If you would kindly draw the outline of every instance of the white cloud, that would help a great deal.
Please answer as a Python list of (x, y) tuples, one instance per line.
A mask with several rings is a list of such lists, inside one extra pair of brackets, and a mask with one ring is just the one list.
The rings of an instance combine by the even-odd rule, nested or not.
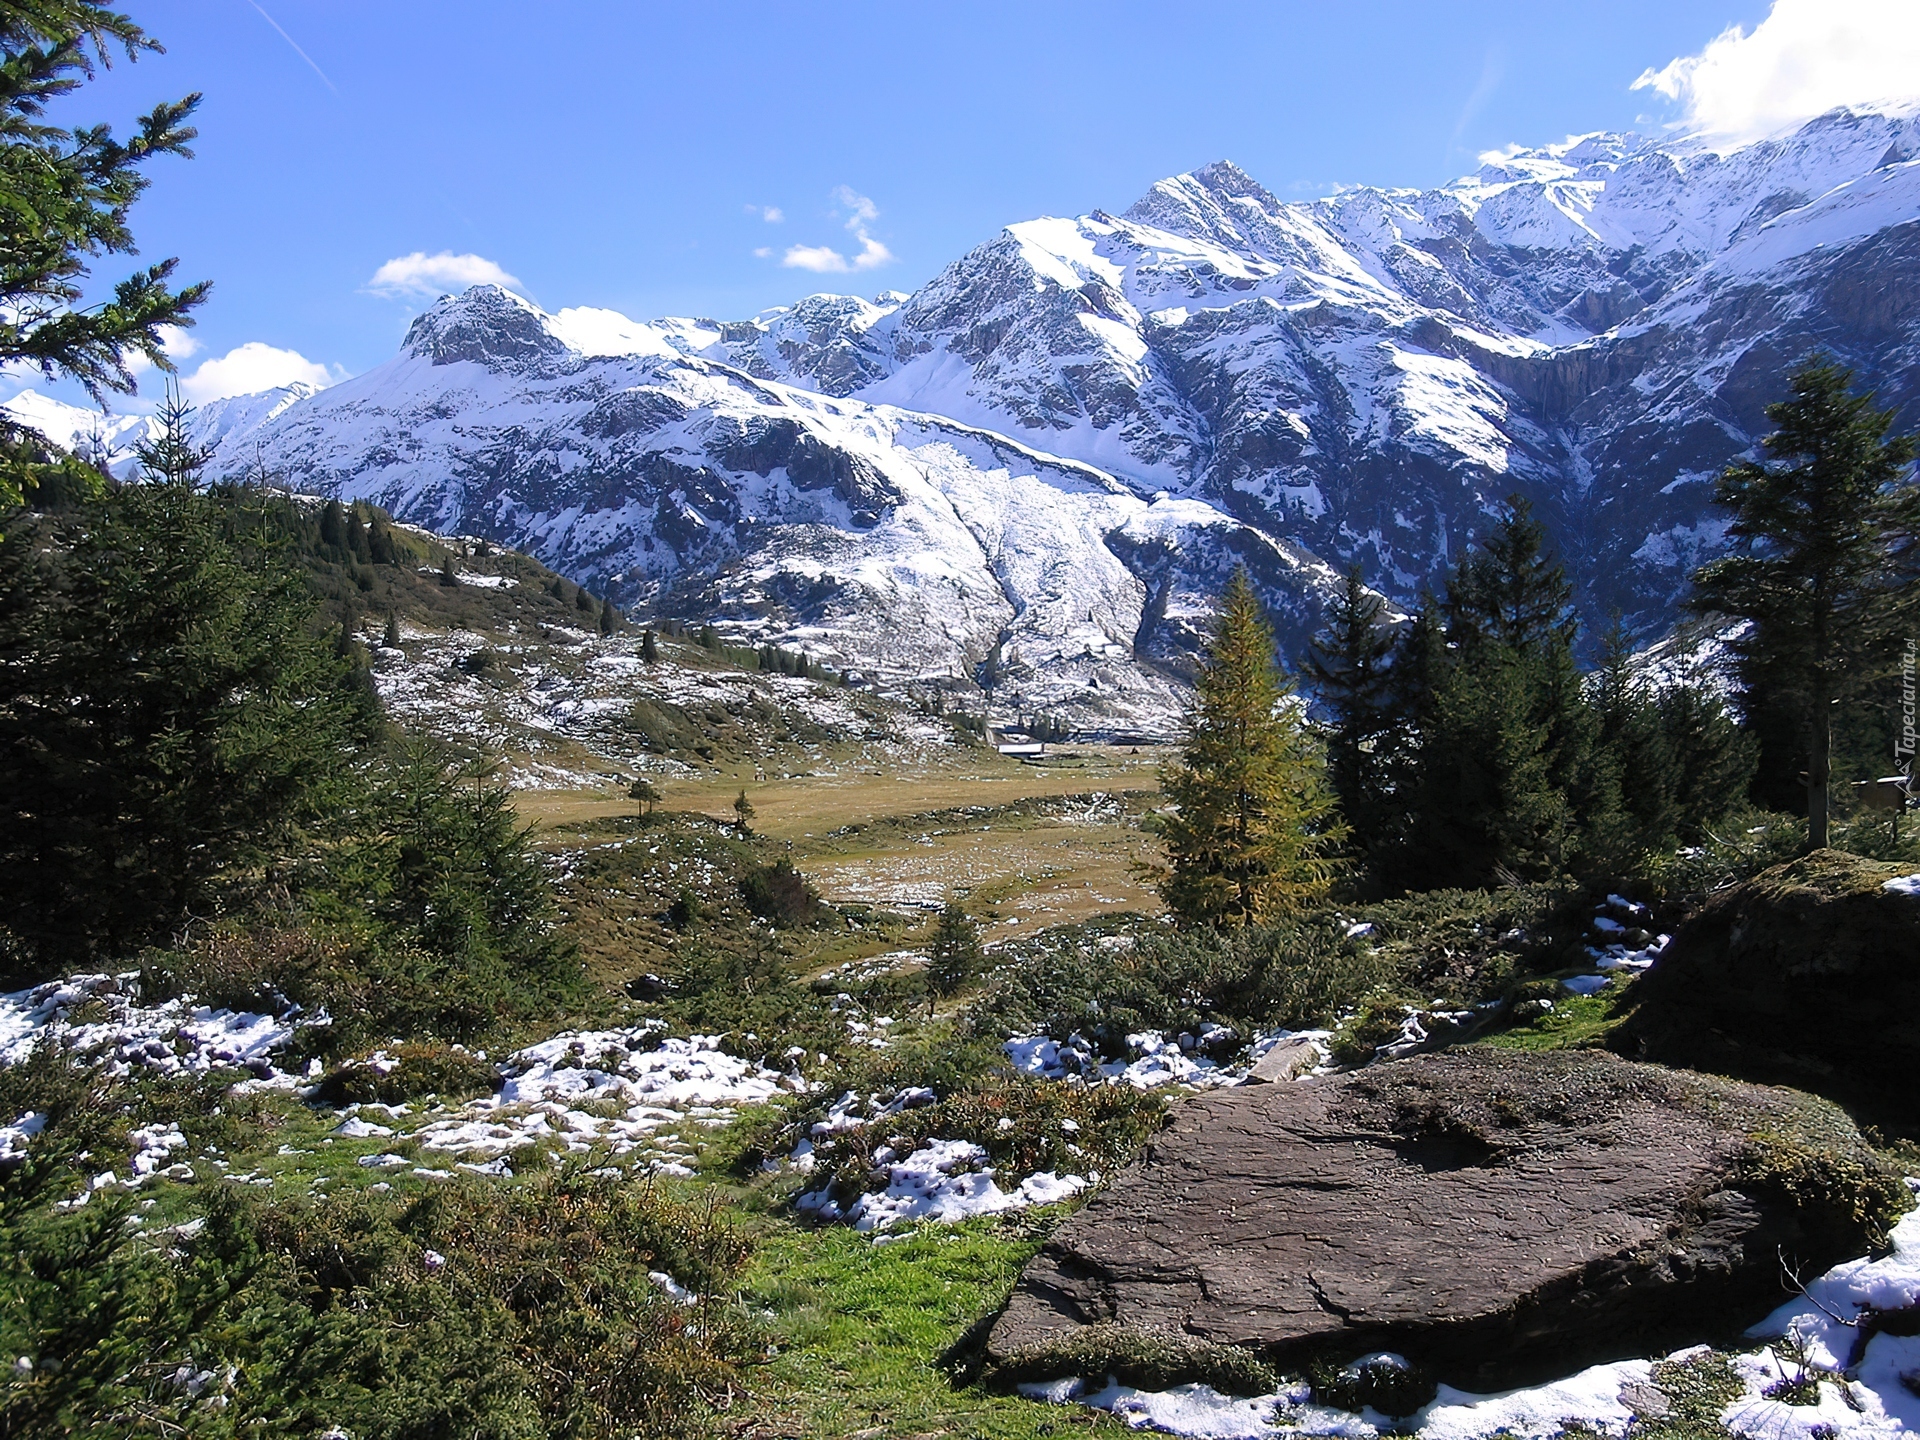
[(1749, 34), (1737, 25), (1724, 30), (1698, 54), (1676, 58), (1660, 69), (1649, 69), (1633, 82), (1633, 89), (1650, 89), (1682, 105), (1684, 128), (1713, 137), (1737, 141), (1757, 139), (1842, 105), (1867, 105), (1920, 98), (1920, 7), (1911, 0), (1776, 0), (1769, 14)]
[(771, 256), (773, 252), (771, 247), (757, 247), (752, 253), (757, 258), (767, 258)]
[(206, 360), (179, 382), (182, 395), (194, 405), (232, 396), (249, 394), (300, 381), (324, 387), (344, 377), (290, 349), (280, 349), (258, 341), (249, 341), (219, 357)]
[[(176, 363), (193, 355), (203, 348), (200, 342), (185, 329), (177, 326), (166, 325), (156, 328), (163, 352)], [(136, 377), (154, 369), (153, 363), (143, 354), (129, 351), (125, 357), (128, 371)]]
[(879, 211), (872, 200), (860, 195), (843, 185), (833, 192), (836, 201), (852, 213), (845, 227), (861, 244), (861, 249), (850, 257), (828, 246), (794, 245), (786, 251), (781, 262), (784, 267), (805, 269), (817, 273), (844, 273), (870, 270), (892, 262), (895, 258), (887, 247), (868, 233), (868, 226), (878, 217)]
[(391, 298), (408, 297), (434, 298), (441, 294), (479, 284), (493, 284), (518, 291), (524, 289), (520, 281), (494, 262), (476, 254), (455, 254), (446, 250), (430, 256), (420, 251), (389, 260), (380, 266), (364, 287), (369, 292)]
[(879, 213), (873, 201), (852, 191), (850, 187), (841, 185), (834, 192), (835, 201), (853, 211), (853, 218), (849, 223), (849, 230), (875, 221)]
[(761, 206), (748, 203), (744, 208), (746, 213), (757, 216), (767, 223), (777, 224), (783, 222), (785, 218), (783, 210), (777, 206)]

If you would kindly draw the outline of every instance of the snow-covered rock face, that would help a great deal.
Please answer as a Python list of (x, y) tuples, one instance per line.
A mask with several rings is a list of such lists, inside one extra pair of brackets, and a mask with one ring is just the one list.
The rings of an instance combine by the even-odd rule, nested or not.
[(1691, 570), (1725, 539), (1706, 482), (1768, 428), (1762, 409), (1816, 347), (1855, 365), (1887, 402), (1913, 410), (1920, 317), (1920, 123), (1915, 114), (1837, 112), (1784, 136), (1720, 153), (1697, 141), (1599, 134), (1494, 157), (1475, 174), (1431, 191), (1355, 188), (1318, 201), (1283, 202), (1226, 162), (1160, 182), (1126, 213), (1016, 223), (909, 295), (815, 296), (748, 321), (630, 320), (611, 311), (573, 308), (554, 317), (494, 286), (443, 300), (415, 322), (399, 357), (356, 379), (288, 403), (227, 401), (205, 424), (221, 472), (266, 465), (302, 489), (375, 499), (408, 520), (516, 544), (630, 605), (649, 605), (861, 668), (927, 677), (974, 673), (997, 650), (1024, 706), (1069, 704), (1124, 722), (1168, 705), (1162, 664), (1185, 665), (1231, 563), (1250, 563), (1297, 654), (1339, 565), (1358, 559), (1379, 588), (1404, 601), (1437, 579), (1511, 492), (1526, 494), (1554, 529), (1592, 622), (1618, 609), (1645, 633), (1671, 621)]
[[(497, 287), (477, 287), (422, 314), (396, 360), (302, 401), (219, 449), (215, 469), (267, 466), (305, 491), (371, 499), (413, 522), (517, 544), (626, 604), (719, 623), (734, 637), (797, 647), (835, 666), (888, 676), (973, 678), (992, 658), (1003, 706), (1060, 712), (1089, 728), (1167, 730), (1182, 690), (1150, 662), (1188, 663), (1211, 601), (1235, 562), (1245, 560), (1299, 639), (1316, 622), (1320, 597), (1337, 582), (1332, 569), (1197, 498), (1143, 496), (1106, 473), (937, 416), (821, 395), (691, 353), (725, 339), (693, 323), (636, 327), (602, 311), (549, 316)], [(879, 306), (821, 306), (820, 325), (874, 318)]]

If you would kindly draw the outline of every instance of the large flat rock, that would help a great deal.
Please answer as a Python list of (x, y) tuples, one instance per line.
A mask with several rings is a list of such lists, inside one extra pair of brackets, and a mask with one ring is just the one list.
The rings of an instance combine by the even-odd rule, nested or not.
[[(1067, 1222), (1027, 1268), (987, 1341), (990, 1359), (1009, 1365), (1091, 1323), (1250, 1347), (1285, 1369), (1395, 1349), (1464, 1388), (1493, 1389), (1737, 1332), (1780, 1300), (1783, 1258), (1811, 1274), (1868, 1247), (1875, 1222), (1852, 1218), (1860, 1175), (1886, 1208), (1903, 1204), (1905, 1192), (1835, 1107), (1802, 1095), (1590, 1054), (1539, 1055), (1462, 1049), (1312, 1082), (1241, 1087), (1184, 1101), (1145, 1156)], [(1854, 1165), (1855, 1187), (1807, 1182), (1846, 1173)], [(1797, 1187), (1766, 1178), (1786, 1170), (1800, 1177)]]

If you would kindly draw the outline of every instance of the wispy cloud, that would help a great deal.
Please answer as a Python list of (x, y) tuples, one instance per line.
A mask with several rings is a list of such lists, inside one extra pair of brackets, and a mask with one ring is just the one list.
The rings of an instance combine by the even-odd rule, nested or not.
[(828, 246), (795, 245), (788, 248), (780, 261), (784, 267), (804, 269), (816, 273), (846, 273), (871, 270), (892, 262), (895, 258), (889, 249), (869, 233), (869, 227), (880, 214), (873, 201), (843, 185), (833, 192), (836, 202), (851, 214), (844, 226), (860, 244), (860, 249), (850, 256)]
[(345, 377), (343, 373), (311, 360), (294, 350), (278, 348), (258, 341), (249, 341), (229, 351), (224, 356), (208, 359), (179, 380), (181, 394), (195, 405), (236, 395), (250, 394), (299, 381), (325, 387)]
[(255, 0), (247, 0), (251, 5), (314, 72), (337, 97), (338, 89), (321, 68), (275, 19)]
[(479, 284), (493, 284), (517, 291), (524, 291), (521, 282), (493, 261), (473, 253), (457, 254), (445, 251), (432, 255), (417, 251), (389, 260), (380, 266), (364, 287), (369, 292), (390, 298), (414, 297), (433, 298), (443, 293)]
[(1504, 53), (1497, 48), (1486, 52), (1480, 74), (1475, 86), (1466, 99), (1457, 117), (1449, 138), (1448, 159), (1457, 151), (1468, 128), (1498, 88), (1504, 77)]
[(762, 206), (749, 204), (744, 207), (747, 214), (756, 215), (766, 223), (775, 224), (782, 223), (785, 219), (783, 210), (777, 206)]
[(1649, 89), (1682, 106), (1681, 127), (1703, 135), (1737, 141), (1759, 138), (1840, 106), (1920, 98), (1920, 8), (1910, 0), (1776, 0), (1768, 15), (1749, 33), (1737, 25), (1724, 30), (1697, 54), (1675, 58), (1662, 68), (1645, 70), (1631, 85), (1634, 90)]

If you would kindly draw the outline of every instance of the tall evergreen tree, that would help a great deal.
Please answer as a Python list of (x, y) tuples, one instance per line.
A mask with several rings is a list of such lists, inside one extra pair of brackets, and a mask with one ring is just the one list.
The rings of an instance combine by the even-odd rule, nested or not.
[(342, 803), (352, 758), (377, 724), (377, 707), (314, 621), (314, 603), (301, 581), (270, 552), (246, 550), (229, 535), (218, 502), (174, 486), (130, 486), (69, 512), (33, 519), (0, 542), (0, 873), (0, 942), (28, 960), (64, 963), (123, 957), (216, 901), (218, 884), (276, 856), (306, 826), (325, 819)]
[(650, 664), (658, 661), (658, 648), (656, 636), (654, 630), (650, 627), (643, 630), (641, 648), (643, 661)]
[(1276, 664), (1273, 638), (1245, 570), (1239, 569), (1227, 585), (1215, 633), (1199, 675), (1182, 760), (1162, 772), (1162, 790), (1176, 807), (1164, 824), (1169, 868), (1160, 888), (1170, 907), (1189, 920), (1248, 922), (1294, 910), (1325, 895), (1333, 878), (1332, 849), (1346, 836), (1322, 764), (1286, 678)]
[(1851, 370), (1816, 360), (1791, 377), (1792, 398), (1766, 407), (1778, 429), (1761, 443), (1767, 459), (1728, 466), (1715, 485), (1715, 501), (1732, 512), (1733, 552), (1696, 572), (1694, 607), (1753, 622), (1732, 647), (1750, 706), (1777, 702), (1792, 712), (1804, 737), (1809, 846), (1818, 849), (1828, 844), (1834, 708), (1895, 667), (1899, 647), (1920, 616), (1920, 489), (1905, 475), (1917, 452), (1914, 436), (1888, 437), (1893, 412), (1875, 409), (1873, 393), (1853, 394)]
[(1388, 724), (1386, 700), (1389, 681), (1389, 661), (1397, 642), (1393, 628), (1384, 622), (1385, 602), (1365, 587), (1358, 564), (1348, 569), (1343, 590), (1330, 609), (1327, 629), (1316, 636), (1306, 661), (1320, 699), (1331, 715), (1327, 752), (1329, 777), (1347, 821), (1367, 840), (1376, 830), (1382, 788), (1380, 743)]
[[(132, 138), (118, 141), (106, 125), (66, 130), (43, 122), (48, 106), (72, 93), (118, 50), (130, 60), (162, 48), (128, 18), (92, 0), (36, 0), (0, 6), (0, 265), (0, 363), (36, 365), (48, 379), (73, 378), (98, 400), (104, 392), (133, 393), (136, 383), (130, 362), (139, 357), (166, 371), (173, 367), (164, 349), (164, 327), (188, 325), (208, 286), (169, 287), (177, 262), (167, 259), (118, 281), (106, 302), (82, 306), (90, 261), (104, 255), (133, 253), (135, 246), (127, 221), (131, 207), (150, 182), (141, 170), (156, 155), (188, 156), (195, 131), (186, 124), (200, 97), (162, 103), (140, 118)], [(10, 456), (0, 449), (0, 507), (17, 503), (35, 474), (6, 464)]]
[(1417, 743), (1403, 797), (1410, 812), (1396, 879), (1419, 886), (1483, 884), (1505, 873), (1531, 878), (1563, 873), (1574, 866), (1583, 838), (1605, 834), (1617, 823), (1617, 798), (1595, 760), (1594, 723), (1572, 650), (1576, 633), (1570, 584), (1524, 498), (1516, 496), (1484, 543), (1464, 556), (1446, 588), (1443, 645), (1427, 623)]

